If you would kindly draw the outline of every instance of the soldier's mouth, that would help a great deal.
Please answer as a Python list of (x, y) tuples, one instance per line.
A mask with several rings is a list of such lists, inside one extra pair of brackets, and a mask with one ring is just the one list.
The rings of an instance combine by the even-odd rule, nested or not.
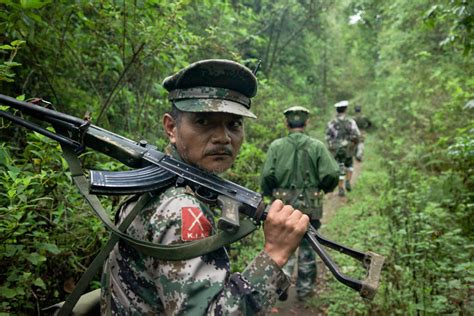
[(210, 150), (204, 155), (209, 156), (232, 156), (233, 154), (232, 150), (225, 148), (223, 148), (218, 149)]
[(210, 156), (232, 156), (232, 154), (230, 153), (214, 153), (212, 154), (208, 155)]

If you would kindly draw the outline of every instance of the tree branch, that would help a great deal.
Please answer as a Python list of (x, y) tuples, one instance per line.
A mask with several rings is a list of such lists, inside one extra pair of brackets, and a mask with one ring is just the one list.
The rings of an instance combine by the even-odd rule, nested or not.
[(96, 122), (98, 125), (103, 116), (106, 111), (110, 105), (117, 91), (118, 86), (119, 86), (130, 68), (135, 61), (138, 57), (138, 56), (144, 48), (146, 43), (142, 43), (138, 49), (133, 55), (131, 59), (125, 68), (122, 72), (119, 78), (116, 82), (111, 92), (106, 100), (102, 106), (98, 117)]

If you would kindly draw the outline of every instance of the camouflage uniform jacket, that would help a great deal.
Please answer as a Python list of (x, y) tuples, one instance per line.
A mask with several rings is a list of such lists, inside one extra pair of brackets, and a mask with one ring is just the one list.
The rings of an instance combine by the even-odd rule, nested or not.
[(301, 132), (290, 132), (289, 136), (273, 141), (268, 150), (266, 160), (263, 168), (261, 180), (261, 185), (264, 195), (271, 196), (274, 189), (279, 188), (317, 188), (326, 192), (332, 191), (337, 184), (339, 171), (339, 167), (323, 143)]
[(357, 125), (355, 121), (347, 116), (343, 113), (337, 113), (336, 117), (328, 123), (326, 131), (326, 140), (328, 143), (329, 149), (332, 151), (336, 150), (340, 143), (341, 142), (348, 142), (353, 144), (357, 144), (359, 142), (361, 134)]
[[(255, 257), (242, 273), (230, 273), (229, 256), (224, 248), (199, 257), (183, 261), (165, 261), (141, 254), (121, 240), (110, 255), (104, 268), (101, 305), (103, 314), (125, 315), (254, 315), (259, 310), (263, 312), (274, 304), (279, 295), (289, 286), (289, 280), (272, 259), (263, 251)], [(152, 199), (135, 219), (127, 231), (133, 237), (161, 244), (170, 244), (181, 243), (206, 237), (216, 231), (213, 210), (195, 197), (189, 188), (171, 187)], [(121, 218), (133, 207), (130, 203), (121, 209)]]

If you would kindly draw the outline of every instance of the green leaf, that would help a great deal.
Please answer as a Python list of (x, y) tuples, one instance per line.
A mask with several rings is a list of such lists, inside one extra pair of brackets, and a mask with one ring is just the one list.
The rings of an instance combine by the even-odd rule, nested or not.
[(44, 1), (44, 2), (40, 0), (21, 0), (20, 2), (22, 7), (25, 9), (38, 9), (50, 3), (52, 1)]
[(32, 264), (37, 265), (42, 262), (44, 262), (46, 261), (46, 257), (39, 254), (35, 252), (32, 252), (27, 258), (27, 260), (31, 262)]
[(16, 294), (19, 295), (24, 295), (25, 293), (25, 289), (22, 287), (17, 287), (16, 290)]
[(40, 249), (43, 249), (53, 254), (58, 254), (62, 251), (57, 247), (57, 245), (49, 243), (43, 243), (39, 245)]
[(10, 67), (19, 66), (21, 65), (21, 63), (13, 62), (4, 62), (4, 64)]
[(3, 253), (6, 257), (10, 257), (14, 256), (17, 252), (22, 250), (24, 248), (23, 245), (11, 245), (7, 244), (5, 247), (5, 252)]
[(33, 281), (33, 284), (43, 289), (46, 289), (46, 285), (42, 279), (38, 277), (38, 278)]
[(31, 182), (31, 178), (30, 177), (26, 177), (22, 179), (22, 182), (26, 189), (27, 186), (28, 187)]
[(10, 43), (12, 44), (10, 45), (15, 46), (19, 46), (27, 42), (23, 40), (16, 40)]
[(16, 291), (12, 289), (3, 286), (1, 287), (0, 288), (0, 296), (7, 298), (11, 298), (15, 297), (16, 293)]
[(7, 195), (8, 193), (8, 198), (11, 199), (16, 195), (16, 190), (14, 189), (10, 189), (9, 191), (8, 189)]
[(8, 50), (12, 50), (15, 49), (11, 46), (7, 44), (6, 45), (2, 45), (1, 44), (0, 49)]
[(31, 277), (32, 273), (30, 272), (23, 272), (22, 277), (21, 275), (21, 280), (27, 280), (31, 279)]
[(12, 169), (8, 171), (8, 173), (10, 177), (12, 180), (16, 180), (18, 175), (20, 172), (20, 170), (16, 168), (14, 170), (12, 167)]

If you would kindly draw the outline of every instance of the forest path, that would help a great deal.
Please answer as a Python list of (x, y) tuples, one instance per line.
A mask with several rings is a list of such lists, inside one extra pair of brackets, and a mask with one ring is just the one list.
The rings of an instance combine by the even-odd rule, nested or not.
[[(316, 315), (314, 316), (327, 315), (327, 308), (325, 305), (318, 308), (307, 306), (302, 302), (298, 301), (296, 294), (295, 279), (296, 275), (294, 275), (292, 284), (289, 289), (288, 298), (285, 302), (278, 301), (276, 305), (271, 311), (270, 315), (275, 316), (290, 316), (292, 315), (305, 316)], [(339, 197), (337, 187), (333, 192), (326, 195), (324, 199), (323, 210), (322, 227), (320, 230), (324, 236), (324, 225), (328, 223), (339, 208), (347, 202), (347, 197)], [(327, 280), (333, 277), (327, 268), (318, 256), (316, 256), (317, 266), (317, 271), (316, 290), (315, 297), (327, 290)], [(361, 170), (362, 164), (355, 160), (354, 163), (354, 170), (351, 182), (352, 186), (356, 182)], [(331, 236), (326, 237), (331, 238)]]

